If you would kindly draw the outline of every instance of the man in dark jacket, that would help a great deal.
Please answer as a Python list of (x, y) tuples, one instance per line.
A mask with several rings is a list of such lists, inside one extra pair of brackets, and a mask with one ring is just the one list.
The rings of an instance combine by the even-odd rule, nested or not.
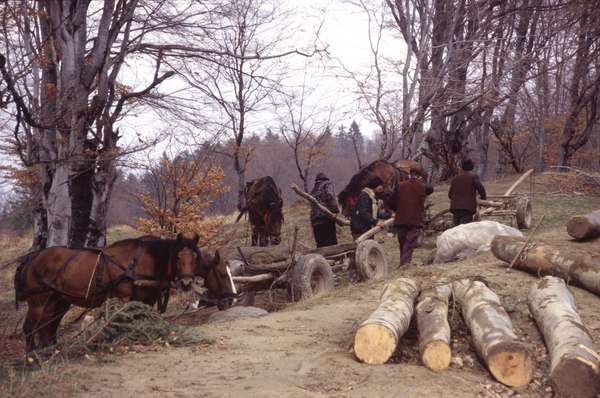
[[(336, 226), (335, 221), (330, 218), (317, 206), (312, 203), (311, 208), (310, 219), (317, 248), (318, 247), (337, 245)], [(316, 177), (314, 186), (310, 194), (314, 197), (324, 206), (333, 213), (339, 213), (338, 205), (335, 198), (333, 186), (328, 177), (323, 173), (318, 173)]]
[(384, 191), (383, 182), (379, 177), (373, 175), (368, 182), (366, 187), (362, 189), (358, 197), (355, 209), (351, 216), (351, 230), (354, 240), (378, 224), (378, 217), (379, 213), (378, 202), (378, 198), (382, 196)]
[(433, 187), (424, 183), (423, 179), (418, 170), (411, 169), (409, 179), (399, 183), (394, 191), (387, 201), (387, 205), (395, 211), (394, 222), (394, 227), (396, 231), (400, 250), (400, 266), (411, 262), (414, 249), (417, 247), (419, 238), (422, 232), (425, 216), (425, 201), (427, 196), (433, 192)]
[(448, 195), (450, 199), (450, 209), (453, 215), (454, 226), (462, 224), (473, 222), (473, 217), (477, 210), (477, 205), (476, 194), (477, 192), (482, 200), (486, 200), (486, 192), (477, 174), (472, 173), (474, 166), (473, 160), (468, 159), (464, 159), (461, 164), (463, 172), (452, 180)]

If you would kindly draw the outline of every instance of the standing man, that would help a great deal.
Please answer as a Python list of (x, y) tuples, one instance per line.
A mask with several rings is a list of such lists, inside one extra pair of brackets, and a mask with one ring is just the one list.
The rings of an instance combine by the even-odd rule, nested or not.
[(408, 180), (400, 182), (388, 200), (387, 206), (395, 211), (394, 222), (394, 227), (396, 231), (400, 250), (400, 266), (411, 262), (414, 249), (417, 247), (419, 238), (422, 232), (425, 216), (425, 198), (433, 192), (433, 187), (429, 185), (425, 184), (419, 170), (411, 168)]
[(372, 176), (369, 180), (366, 187), (362, 189), (358, 197), (356, 207), (351, 216), (351, 230), (353, 239), (355, 239), (383, 221), (378, 222), (378, 216), (379, 212), (378, 205), (378, 198), (381, 198), (384, 192), (384, 184), (381, 178), (377, 176)]
[(453, 216), (453, 221), (455, 226), (472, 222), (477, 209), (476, 192), (482, 200), (486, 200), (486, 191), (480, 180), (478, 175), (471, 172), (474, 168), (474, 162), (467, 158), (462, 160), (462, 165), (463, 172), (452, 180), (448, 195), (450, 199), (450, 209)]
[[(311, 208), (310, 219), (317, 248), (318, 247), (337, 245), (336, 226), (335, 221), (330, 218), (315, 204), (311, 204)], [(339, 213), (338, 205), (335, 198), (333, 186), (328, 177), (323, 173), (318, 173), (316, 177), (314, 186), (310, 194), (329, 210), (333, 213)]]

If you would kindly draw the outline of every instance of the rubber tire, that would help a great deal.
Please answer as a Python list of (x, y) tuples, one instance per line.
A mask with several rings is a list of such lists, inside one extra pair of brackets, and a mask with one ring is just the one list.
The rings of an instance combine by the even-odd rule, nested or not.
[(362, 281), (378, 279), (385, 277), (388, 273), (389, 269), (387, 260), (384, 249), (381, 244), (380, 244), (374, 240), (365, 240), (358, 244), (355, 254), (355, 266), (359, 277)]
[(288, 286), (288, 294), (291, 301), (296, 301), (305, 300), (309, 298), (330, 292), (334, 290), (334, 275), (328, 262), (322, 255), (313, 253), (301, 256), (298, 260), (292, 271)]
[(519, 229), (528, 229), (531, 227), (533, 215), (531, 203), (528, 198), (519, 198), (516, 205), (516, 219), (517, 225)]
[[(241, 295), (235, 302), (234, 306), (254, 306), (255, 302), (255, 291), (244, 291)], [(232, 276), (243, 276), (244, 272), (244, 268), (245, 264), (239, 260), (229, 260), (228, 263)]]

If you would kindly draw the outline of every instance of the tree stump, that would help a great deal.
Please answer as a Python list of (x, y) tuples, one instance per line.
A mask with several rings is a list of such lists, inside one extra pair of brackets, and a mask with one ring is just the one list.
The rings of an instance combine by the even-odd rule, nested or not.
[(419, 291), (416, 281), (405, 278), (398, 278), (387, 285), (382, 294), (379, 306), (359, 327), (355, 335), (354, 344), (354, 349), (356, 356), (360, 361), (370, 364), (382, 364), (388, 361), (396, 349), (400, 338), (408, 329), (414, 308), (414, 303)]

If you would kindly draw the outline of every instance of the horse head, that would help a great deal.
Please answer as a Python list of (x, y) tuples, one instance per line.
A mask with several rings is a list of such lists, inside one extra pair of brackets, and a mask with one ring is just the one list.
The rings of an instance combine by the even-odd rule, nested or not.
[(173, 255), (174, 269), (173, 276), (177, 286), (188, 292), (195, 281), (196, 275), (197, 264), (201, 256), (197, 245), (200, 237), (196, 233), (188, 234), (179, 233), (175, 241)]
[(233, 281), (231, 271), (226, 262), (222, 261), (219, 251), (217, 250), (213, 256), (211, 256), (205, 253), (198, 265), (198, 274), (203, 277), (205, 286), (208, 291), (208, 296), (210, 299), (217, 300), (217, 307), (222, 310), (230, 307), (234, 304), (237, 294), (237, 290)]

